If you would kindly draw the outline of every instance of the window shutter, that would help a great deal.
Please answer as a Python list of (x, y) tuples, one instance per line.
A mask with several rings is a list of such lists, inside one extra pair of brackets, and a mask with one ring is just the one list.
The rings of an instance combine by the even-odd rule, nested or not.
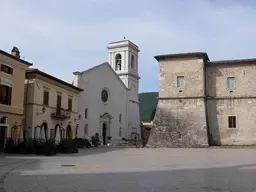
[(12, 93), (12, 88), (11, 87), (7, 88), (9, 89), (8, 94), (8, 104), (11, 105)]
[(11, 75), (13, 74), (13, 67), (12, 69), (11, 66), (9, 70)]
[(0, 103), (2, 103), (2, 85), (0, 85)]
[(1, 65), (1, 71), (4, 71), (4, 65)]
[(72, 99), (68, 99), (68, 110), (71, 111), (72, 111)]
[(44, 91), (43, 103), (44, 105), (48, 105), (49, 97), (49, 92), (48, 91)]
[(233, 120), (233, 128), (236, 128), (236, 117), (234, 115)]
[(46, 96), (47, 100), (46, 102), (48, 106), (49, 104), (49, 92), (47, 92)]

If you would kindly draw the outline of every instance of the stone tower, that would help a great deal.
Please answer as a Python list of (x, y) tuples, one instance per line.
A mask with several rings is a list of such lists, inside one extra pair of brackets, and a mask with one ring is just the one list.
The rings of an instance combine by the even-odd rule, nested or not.
[(208, 136), (206, 116), (206, 106), (205, 79), (205, 64), (209, 59), (206, 53), (198, 52), (193, 53), (185, 53), (164, 55), (154, 56), (159, 63), (160, 74), (159, 75), (159, 93), (158, 104), (152, 128), (148, 142), (149, 147), (208, 147)]
[(129, 90), (128, 93), (128, 101), (127, 105), (128, 119), (128, 127), (131, 138), (136, 136), (135, 132), (140, 134), (140, 125), (139, 102), (138, 96), (139, 88), (139, 80), (140, 78), (138, 72), (138, 56), (139, 50), (137, 45), (128, 40), (122, 40), (124, 41), (113, 42), (108, 45), (108, 61), (111, 66)]

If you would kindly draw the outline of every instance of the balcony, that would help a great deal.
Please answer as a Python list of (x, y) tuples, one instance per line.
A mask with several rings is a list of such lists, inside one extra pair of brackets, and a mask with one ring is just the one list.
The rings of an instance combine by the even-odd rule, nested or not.
[(62, 108), (58, 108), (54, 109), (51, 115), (52, 118), (59, 119), (63, 119), (63, 120), (65, 119), (69, 119), (71, 115), (71, 112)]

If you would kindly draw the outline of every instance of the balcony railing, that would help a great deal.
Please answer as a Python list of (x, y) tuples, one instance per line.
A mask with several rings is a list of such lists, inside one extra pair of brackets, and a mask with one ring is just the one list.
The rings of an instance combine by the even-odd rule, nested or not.
[(62, 108), (58, 108), (54, 109), (51, 115), (52, 118), (61, 119), (66, 119), (70, 118), (71, 114), (71, 112)]

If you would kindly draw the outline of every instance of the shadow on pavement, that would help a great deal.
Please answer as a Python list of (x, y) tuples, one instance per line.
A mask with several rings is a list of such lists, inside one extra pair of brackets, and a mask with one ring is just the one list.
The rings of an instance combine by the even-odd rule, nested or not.
[(114, 170), (112, 172), (102, 173), (84, 173), (78, 174), (69, 168), (63, 168), (63, 173), (54, 173), (48, 174), (37, 172), (26, 174), (21, 169), (19, 172), (15, 172), (5, 180), (5, 186), (7, 191), (17, 191), (21, 192), (26, 191), (45, 191), (64, 192), (77, 191), (112, 192), (152, 192), (201, 192), (252, 192), (256, 191), (256, 184), (255, 180), (256, 176), (256, 164), (249, 164), (240, 166), (197, 169), (184, 169), (176, 167), (175, 166), (168, 170), (125, 172), (118, 172)]
[(75, 156), (75, 157), (79, 156), (83, 156), (99, 154), (104, 153), (116, 151), (121, 150), (128, 149), (125, 147), (100, 147), (96, 148), (86, 148), (78, 149), (79, 151), (78, 153), (68, 154), (57, 154), (57, 156), (61, 156), (68, 157)]
[(13, 159), (17, 158), (18, 159), (23, 158), (23, 157), (28, 159), (30, 158), (39, 157), (37, 158), (44, 157), (56, 157), (60, 156), (67, 157), (73, 157), (84, 156), (98, 154), (104, 153), (121, 150), (127, 149), (127, 147), (101, 147), (97, 148), (80, 148), (78, 153), (74, 153), (64, 154), (59, 153), (53, 156), (44, 156), (40, 155), (26, 154), (10, 154), (0, 153), (0, 166), (3, 159), (9, 158)]

